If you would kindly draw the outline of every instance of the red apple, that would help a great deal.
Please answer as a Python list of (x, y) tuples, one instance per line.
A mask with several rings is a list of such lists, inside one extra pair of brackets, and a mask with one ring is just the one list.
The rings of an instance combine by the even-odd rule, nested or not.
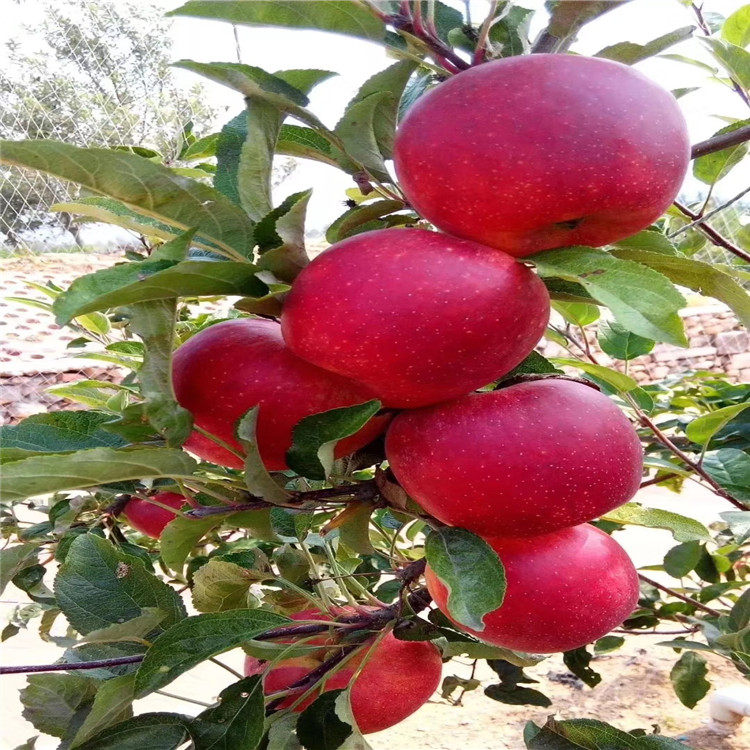
[(464, 71), (428, 92), (411, 107), (399, 127), (395, 141), (394, 163), (402, 187), (413, 208), (444, 232), (487, 244), (519, 257), (543, 250), (571, 245), (599, 246), (619, 240), (647, 227), (662, 215), (677, 195), (689, 164), (690, 150), (685, 120), (671, 94), (631, 67), (603, 59), (561, 54), (532, 54), (493, 61)]
[[(497, 553), (505, 567), (508, 587), (502, 606), (484, 617), (485, 629), (481, 632), (460, 626), (464, 630), (490, 644), (530, 653), (551, 653), (575, 649), (603, 636), (626, 619), (635, 608), (639, 594), (638, 575), (627, 554), (610, 536), (590, 525), (585, 524), (548, 534), (527, 538), (490, 538), (486, 540)], [(426, 570), (426, 580), (429, 591), (438, 607), (450, 618), (447, 602), (449, 591), (428, 566)]]
[(520, 383), (495, 391), (468, 395), (447, 403), (399, 414), (394, 420), (386, 436), (386, 453), (391, 469), (408, 494), (429, 513), (444, 523), (468, 529), (484, 536), (529, 536), (546, 533), (592, 520), (629, 500), (638, 490), (642, 476), (642, 449), (637, 433), (621, 410), (605, 395), (584, 384), (558, 379)]
[[(388, 633), (368, 656), (367, 645), (324, 683), (324, 690), (344, 689), (349, 685), (356, 670), (367, 656), (367, 662), (351, 688), (352, 713), (362, 734), (381, 731), (402, 721), (421, 707), (431, 696), (439, 686), (442, 668), (441, 653), (433, 643), (401, 641)], [(267, 670), (264, 682), (264, 690), (267, 695), (284, 690), (301, 679), (335, 653), (335, 638), (322, 636), (307, 642), (324, 645), (318, 652), (283, 661)], [(252, 657), (246, 657), (245, 675), (260, 674), (265, 670), (265, 664)], [(327, 620), (331, 618), (312, 609), (290, 616), (295, 620)], [(321, 693), (317, 690), (313, 695), (301, 702), (295, 710), (302, 711)], [(287, 697), (280, 705), (281, 709), (290, 706), (300, 694)], [(351, 612), (351, 608), (341, 608), (341, 612)]]
[[(131, 526), (142, 533), (153, 538), (159, 538), (166, 525), (174, 519), (176, 515), (165, 509), (139, 498), (132, 497), (125, 506), (123, 514)], [(162, 492), (154, 495), (153, 500), (178, 510), (187, 502), (185, 497), (176, 493)]]
[[(173, 360), (173, 382), (178, 403), (193, 413), (195, 424), (243, 452), (235, 437), (236, 422), (253, 406), (259, 405), (257, 432), (259, 450), (265, 466), (272, 472), (287, 469), (285, 454), (291, 444), (293, 427), (303, 418), (327, 410), (363, 403), (376, 397), (366, 386), (314, 366), (291, 353), (284, 344), (278, 323), (269, 320), (244, 318), (219, 323), (201, 331), (176, 350)], [(242, 461), (207, 437), (193, 431), (184, 447), (204, 460), (234, 468), (242, 468)], [(338, 442), (336, 456), (341, 457), (361, 448), (380, 434), (387, 423), (386, 417), (376, 417), (354, 435)]]
[(294, 354), (316, 365), (370, 386), (387, 407), (417, 407), (461, 396), (507, 373), (529, 354), (545, 330), (549, 313), (549, 299), (545, 286), (530, 270), (507, 255), (471, 242), (417, 229), (388, 229), (359, 234), (336, 244), (312, 261), (298, 276), (286, 300), (281, 320), (284, 339)]

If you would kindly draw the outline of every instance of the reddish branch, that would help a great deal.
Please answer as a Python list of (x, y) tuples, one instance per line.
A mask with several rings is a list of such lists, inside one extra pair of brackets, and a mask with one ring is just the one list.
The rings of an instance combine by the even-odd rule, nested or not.
[(644, 575), (639, 573), (639, 578), (645, 582), (666, 593), (676, 598), (708, 613), (715, 617), (720, 617), (721, 613), (716, 610), (674, 590)]
[(37, 673), (42, 672), (81, 670), (87, 670), (101, 668), (106, 668), (138, 663), (142, 661), (144, 657), (143, 655), (130, 656), (99, 660), (73, 663), (58, 663), (54, 664), (0, 667), (0, 675), (5, 674)]
[(737, 145), (750, 140), (750, 125), (745, 125), (733, 131), (715, 136), (692, 146), (691, 153), (691, 158), (694, 159)]
[[(725, 249), (746, 262), (750, 263), (750, 255), (732, 243), (712, 227), (703, 221), (695, 225), (696, 229), (702, 232), (716, 245)], [(679, 202), (675, 201), (674, 204), (678, 210), (693, 221), (698, 221), (701, 217)]]

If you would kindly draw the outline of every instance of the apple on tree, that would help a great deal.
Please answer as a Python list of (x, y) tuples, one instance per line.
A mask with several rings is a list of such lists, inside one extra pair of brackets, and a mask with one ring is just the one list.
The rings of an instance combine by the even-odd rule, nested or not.
[[(487, 538), (487, 542), (499, 556), (505, 568), (507, 587), (503, 605), (483, 618), (485, 629), (479, 632), (460, 624), (461, 629), (488, 643), (510, 649), (534, 653), (549, 653), (572, 650), (596, 640), (624, 621), (636, 606), (639, 594), (638, 575), (628, 555), (609, 535), (587, 523), (547, 534), (524, 538)], [(428, 566), (425, 574), (428, 589), (438, 607), (451, 619), (449, 590)]]
[(519, 258), (542, 250), (572, 245), (600, 246), (627, 237), (649, 226), (660, 217), (676, 197), (689, 164), (690, 150), (686, 123), (673, 96), (632, 67), (604, 59), (564, 54), (530, 54), (492, 61), (459, 73), (422, 96), (408, 111), (397, 131), (393, 159), (402, 189), (411, 205), (441, 231), (498, 248)]
[(531, 352), (545, 330), (549, 315), (549, 296), (541, 280), (529, 269), (506, 254), (475, 243), (424, 230), (410, 228), (377, 230), (359, 234), (337, 243), (313, 260), (297, 277), (285, 301), (281, 319), (282, 332), (287, 346), (298, 356), (322, 368), (368, 385), (386, 407), (413, 408), (461, 396), (509, 372)]
[[(420, 708), (432, 695), (439, 686), (442, 669), (442, 661), (439, 649), (431, 642), (403, 641), (388, 633), (370, 650), (372, 641), (368, 642), (337, 671), (331, 673), (323, 685), (295, 707), (295, 711), (303, 711), (322, 691), (346, 688), (351, 683), (351, 705), (354, 718), (361, 732), (365, 734), (381, 731), (402, 721)], [(269, 695), (288, 689), (307, 675), (336, 653), (337, 642), (334, 636), (323, 636), (306, 642), (321, 646), (320, 650), (303, 656), (291, 658), (271, 665), (249, 656), (245, 660), (245, 675), (265, 673), (264, 692)], [(331, 620), (330, 616), (315, 610), (306, 610), (290, 616), (294, 620)], [(308, 685), (286, 697), (278, 708), (288, 708), (312, 685)], [(355, 612), (350, 606), (337, 609), (337, 615)], [(363, 662), (364, 666), (352, 684), (352, 679)]]
[[(132, 496), (127, 502), (123, 510), (122, 514), (133, 528), (150, 537), (158, 539), (168, 523), (175, 519), (176, 515), (168, 510), (148, 501)], [(152, 499), (162, 504), (180, 510), (187, 501), (185, 497), (176, 493), (162, 492), (153, 495)]]
[[(193, 414), (195, 424), (241, 452), (235, 433), (237, 421), (251, 408), (259, 404), (257, 428), (258, 449), (266, 468), (273, 472), (288, 469), (285, 455), (291, 444), (293, 427), (303, 418), (332, 409), (364, 403), (376, 397), (366, 386), (317, 367), (295, 356), (284, 344), (278, 323), (263, 319), (243, 318), (221, 322), (199, 332), (177, 349), (173, 358), (173, 381), (177, 401)], [(195, 430), (185, 443), (185, 448), (201, 458), (228, 467), (243, 468), (242, 460), (225, 448)], [(359, 449), (377, 437), (386, 426), (389, 417), (377, 416), (368, 422), (361, 430), (337, 444), (335, 454), (340, 457)]]
[(595, 519), (632, 498), (641, 484), (643, 464), (641, 443), (629, 420), (609, 398), (586, 384), (552, 378), (515, 384), (494, 391), (467, 395), (457, 400), (398, 414), (386, 434), (386, 453), (391, 469), (408, 494), (433, 516), (447, 524), (464, 528), (485, 536), (527, 536), (547, 533)]

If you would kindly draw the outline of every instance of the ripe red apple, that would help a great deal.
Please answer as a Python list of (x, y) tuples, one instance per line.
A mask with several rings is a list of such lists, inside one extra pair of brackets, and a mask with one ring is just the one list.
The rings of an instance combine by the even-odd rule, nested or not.
[[(507, 589), (503, 605), (484, 617), (485, 630), (479, 632), (460, 626), (464, 630), (490, 644), (530, 653), (551, 653), (575, 649), (603, 636), (626, 619), (636, 606), (639, 594), (638, 575), (627, 554), (610, 536), (590, 525), (584, 524), (549, 534), (526, 538), (486, 538), (505, 566)], [(426, 580), (429, 591), (438, 607), (450, 618), (451, 614), (447, 606), (448, 590), (428, 566), (426, 570)]]
[[(259, 405), (257, 432), (259, 450), (265, 466), (272, 472), (287, 469), (285, 454), (291, 444), (293, 427), (303, 418), (330, 409), (361, 404), (376, 397), (363, 385), (314, 366), (291, 353), (284, 344), (278, 323), (269, 320), (244, 318), (219, 323), (199, 332), (177, 349), (173, 359), (173, 381), (177, 401), (192, 413), (196, 424), (242, 452), (235, 436), (236, 423), (252, 406)], [(204, 460), (234, 468), (242, 468), (242, 462), (228, 451), (198, 432), (193, 432), (184, 447)], [(341, 457), (364, 446), (380, 434), (387, 423), (387, 418), (375, 417), (354, 435), (338, 442), (336, 456)]]
[(669, 207), (679, 191), (689, 163), (690, 150), (685, 119), (671, 94), (631, 67), (603, 59), (561, 54), (532, 54), (493, 61), (464, 71), (428, 92), (411, 107), (399, 127), (395, 140), (394, 163), (401, 185), (412, 207), (442, 231), (489, 245), (519, 257), (543, 250), (576, 244), (599, 246), (619, 240), (650, 226)]
[(609, 398), (588, 385), (559, 379), (550, 379), (516, 384), (495, 391), (468, 395), (453, 401), (397, 415), (386, 436), (386, 453), (391, 468), (401, 485), (426, 511), (444, 523), (468, 529), (484, 536), (530, 536), (549, 532), (592, 520), (631, 499), (641, 483), (643, 461), (640, 440), (628, 419)]
[(385, 229), (360, 234), (336, 244), (313, 260), (298, 276), (286, 300), (281, 320), (284, 339), (294, 354), (316, 365), (367, 384), (387, 406), (412, 408), (453, 398), (485, 385), (511, 370), (531, 352), (545, 330), (549, 314), (549, 299), (545, 286), (530, 270), (507, 255), (468, 241), (418, 229)]
[[(144, 534), (153, 538), (159, 538), (166, 525), (174, 519), (176, 515), (165, 509), (136, 497), (132, 497), (127, 503), (123, 511), (123, 515), (132, 527)], [(178, 510), (187, 502), (185, 497), (176, 493), (162, 492), (154, 495), (153, 500)]]
[[(367, 662), (352, 686), (351, 695), (352, 712), (362, 734), (381, 731), (402, 721), (421, 707), (431, 696), (439, 686), (442, 668), (441, 652), (430, 642), (399, 641), (389, 632), (368, 656), (367, 645), (324, 683), (324, 690), (344, 689), (349, 685), (355, 672), (367, 655)], [(335, 653), (334, 638), (323, 636), (308, 642), (323, 645), (319, 652), (282, 661), (268, 670), (264, 682), (264, 691), (267, 695), (284, 690), (302, 678)], [(245, 663), (245, 675), (260, 674), (265, 670), (265, 664), (252, 657), (247, 657)], [(331, 618), (313, 610), (308, 610), (291, 616), (295, 620), (318, 620)], [(321, 693), (317, 691), (295, 709), (301, 712)], [(283, 708), (290, 706), (299, 695), (288, 696), (279, 706)], [(351, 608), (341, 608), (341, 612), (352, 612)]]

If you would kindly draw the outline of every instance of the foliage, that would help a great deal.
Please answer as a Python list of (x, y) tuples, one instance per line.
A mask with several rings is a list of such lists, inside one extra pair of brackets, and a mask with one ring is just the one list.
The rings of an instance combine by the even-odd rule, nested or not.
[[(506, 2), (493, 4), (497, 22), (486, 32), (443, 3), (372, 5), (360, 2), (222, 2), (191, 0), (173, 14), (253, 25), (324, 29), (383, 44), (399, 60), (363, 85), (338, 125), (329, 129), (308, 108), (308, 92), (328, 74), (319, 70), (270, 72), (249, 65), (180, 63), (244, 96), (248, 109), (215, 134), (186, 141), (170, 154), (215, 169), (214, 180), (179, 174), (147, 152), (97, 149), (46, 140), (2, 143), (1, 161), (67, 179), (93, 195), (65, 209), (139, 231), (148, 249), (120, 265), (79, 279), (65, 291), (49, 287), (47, 309), (76, 330), (87, 356), (115, 363), (131, 372), (120, 385), (87, 381), (66, 385), (63, 394), (88, 410), (33, 418), (3, 429), (2, 587), (11, 583), (27, 594), (34, 608), (17, 612), (2, 636), (9, 639), (36, 617), (47, 636), (56, 617), (64, 617), (73, 629), (63, 658), (66, 664), (92, 662), (86, 670), (33, 675), (22, 695), (26, 716), (38, 729), (82, 750), (154, 747), (294, 748), (295, 714), (264, 695), (255, 674), (226, 687), (218, 703), (194, 717), (178, 714), (132, 714), (132, 700), (161, 688), (200, 662), (237, 647), (269, 663), (305, 652), (307, 638), (333, 632), (345, 657), (391, 631), (401, 640), (433, 641), (447, 660), (457, 656), (486, 660), (500, 680), (484, 693), (500, 703), (548, 706), (550, 701), (523, 670), (542, 658), (491, 646), (468, 636), (436, 609), (419, 580), (426, 561), (454, 590), (455, 620), (481, 631), (482, 617), (502, 603), (506, 573), (493, 550), (469, 531), (440, 528), (397, 485), (377, 441), (346, 459), (333, 460), (333, 444), (355, 432), (381, 408), (378, 400), (312, 416), (297, 425), (286, 471), (268, 473), (259, 456), (253, 408), (238, 423), (237, 436), (245, 454), (245, 471), (195, 461), (180, 449), (190, 429), (190, 416), (176, 403), (170, 377), (172, 349), (216, 320), (192, 307), (197, 297), (238, 296), (232, 315), (277, 316), (290, 284), (308, 260), (303, 241), (308, 193), (295, 194), (274, 208), (269, 202), (273, 154), (289, 154), (334, 165), (353, 176), (352, 203), (328, 231), (336, 241), (366, 230), (421, 222), (402, 199), (388, 168), (398, 112), (439, 80), (470, 64), (466, 52), (480, 39), (477, 60), (529, 52), (528, 11)], [(695, 480), (735, 507), (710, 528), (674, 513), (629, 503), (596, 522), (609, 534), (630, 524), (670, 530), (676, 542), (657, 569), (679, 579), (672, 589), (643, 575), (639, 606), (622, 626), (621, 634), (678, 632), (663, 644), (677, 653), (671, 678), (680, 701), (694, 707), (711, 685), (704, 651), (726, 657), (746, 677), (750, 672), (748, 567), (750, 452), (750, 388), (705, 372), (641, 387), (628, 373), (628, 362), (650, 350), (655, 341), (683, 343), (680, 288), (708, 289), (747, 318), (748, 306), (736, 269), (694, 261), (692, 251), (671, 240), (674, 215), (612, 247), (551, 250), (531, 258), (567, 323), (547, 333), (570, 354), (551, 362), (534, 353), (507, 378), (581, 376), (615, 399), (637, 426), (646, 453), (647, 483), (678, 488)], [(526, 747), (676, 748), (674, 741), (586, 720), (553, 721), (525, 728)], [(306, 748), (368, 748), (352, 720), (349, 691), (325, 693), (301, 713), (296, 736)], [(177, 510), (158, 541), (134, 532), (120, 516), (130, 495), (150, 498), (156, 490), (180, 493), (190, 505)], [(722, 84), (747, 91), (747, 78), (736, 41), (748, 38), (746, 14), (709, 38)], [(601, 15), (603, 3), (555, 3), (551, 25), (533, 46), (564, 52), (582, 24)], [(597, 683), (596, 658), (623, 645), (620, 636), (606, 636), (593, 647), (566, 653), (567, 667), (590, 687)], [(646, 45), (614, 45), (601, 56), (631, 61), (660, 52), (689, 34), (684, 29)], [(622, 365), (602, 366), (576, 337), (604, 308), (615, 317), (599, 327), (600, 347)], [(287, 616), (313, 608), (339, 616), (336, 622), (292, 623)], [(739, 161), (727, 154), (722, 166), (702, 163), (700, 175), (719, 181)], [(444, 682), (443, 695), (479, 687), (478, 680), (453, 677)], [(333, 607), (344, 602), (370, 605), (345, 618)], [(106, 58), (113, 74), (132, 72), (131, 61)], [(45, 565), (60, 563), (52, 587), (44, 585)], [(43, 520), (29, 524), (21, 508), (44, 512)], [(428, 31), (404, 7), (426, 12)], [(300, 699), (316, 696), (313, 683), (295, 694)], [(317, 676), (332, 676), (342, 666), (338, 661)], [(119, 142), (132, 121), (117, 126)], [(200, 614), (186, 616), (186, 601)]]

